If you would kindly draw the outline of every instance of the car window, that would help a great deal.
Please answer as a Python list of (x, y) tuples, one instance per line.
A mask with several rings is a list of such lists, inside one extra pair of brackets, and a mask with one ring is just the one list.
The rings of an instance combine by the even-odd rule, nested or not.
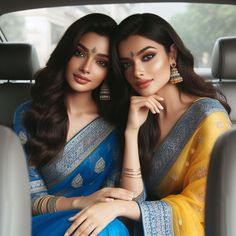
[(236, 6), (229, 5), (203, 4), (175, 3), (139, 3), (135, 4), (118, 4), (96, 5), (89, 5), (65, 7), (50, 8), (22, 11), (6, 14), (0, 17), (0, 27), (5, 37), (9, 41), (19, 41), (32, 43), (37, 49), (41, 66), (44, 66), (51, 52), (66, 29), (72, 22), (85, 15), (90, 13), (97, 12), (108, 14), (114, 18), (118, 23), (124, 18), (131, 14), (138, 13), (149, 12), (157, 14), (166, 19), (173, 26), (183, 39), (185, 44), (195, 56), (195, 68), (209, 68), (211, 63), (211, 52), (215, 41), (218, 37), (225, 36), (231, 36), (236, 35)]

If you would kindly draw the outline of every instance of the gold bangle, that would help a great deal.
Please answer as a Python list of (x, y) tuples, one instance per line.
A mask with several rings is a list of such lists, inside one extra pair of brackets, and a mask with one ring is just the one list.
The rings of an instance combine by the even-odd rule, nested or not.
[(61, 196), (59, 197), (54, 197), (56, 196), (49, 198), (47, 204), (47, 206), (46, 207), (48, 212), (53, 213), (51, 212), (55, 212), (57, 211), (56, 206), (57, 199), (58, 200), (63, 198), (65, 198)]
[(126, 173), (122, 173), (122, 176), (130, 178), (141, 178), (141, 172), (137, 174)]
[(37, 203), (37, 213), (39, 214), (43, 214), (43, 208), (42, 210), (43, 201), (45, 200), (45, 196), (44, 196), (40, 197), (40, 198)]
[(32, 213), (33, 215), (37, 215), (37, 206), (36, 202), (38, 201), (37, 197), (36, 199), (33, 199), (32, 202)]
[(136, 170), (127, 168), (123, 168), (122, 173), (122, 175), (129, 176), (141, 176), (141, 170), (139, 169)]
[(34, 207), (34, 214), (43, 214), (47, 212), (48, 211), (45, 211), (43, 206), (46, 200), (50, 198), (51, 197), (53, 196), (51, 195), (48, 195), (40, 197), (37, 203), (37, 207)]
[(140, 172), (142, 170), (140, 168), (136, 169), (127, 168), (123, 168), (123, 171), (132, 172)]
[(141, 175), (141, 172), (134, 173), (126, 172), (122, 172), (123, 175), (128, 175), (132, 176), (137, 175)]

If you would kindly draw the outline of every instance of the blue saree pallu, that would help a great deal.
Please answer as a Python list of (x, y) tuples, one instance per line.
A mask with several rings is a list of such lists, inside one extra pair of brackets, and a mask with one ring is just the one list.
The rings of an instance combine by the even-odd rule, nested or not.
[[(59, 155), (44, 166), (39, 173), (35, 167), (29, 165), (29, 175), (32, 201), (41, 196), (46, 195), (50, 195), (70, 197), (86, 196), (91, 194), (104, 187), (111, 187), (117, 184), (119, 177), (119, 171), (121, 164), (121, 160), (117, 143), (114, 127), (99, 117), (94, 120), (76, 134), (71, 140), (67, 142), (63, 150)], [(39, 236), (44, 235), (57, 236), (63, 235), (71, 224), (68, 219), (80, 211), (78, 210), (67, 210), (58, 212), (39, 215), (32, 217), (32, 236)], [(22, 124), (22, 113), (30, 107), (30, 101), (19, 106), (15, 114), (14, 127), (23, 144), (26, 143), (28, 136)], [(109, 235), (125, 236), (130, 234), (124, 224), (116, 218), (98, 235), (104, 236)]]

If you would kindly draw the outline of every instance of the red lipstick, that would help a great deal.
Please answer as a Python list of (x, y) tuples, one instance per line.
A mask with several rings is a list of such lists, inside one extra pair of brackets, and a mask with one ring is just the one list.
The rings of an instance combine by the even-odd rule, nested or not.
[(137, 85), (140, 89), (143, 89), (149, 86), (153, 80), (154, 79), (149, 79), (151, 80), (138, 80)]
[(92, 80), (90, 80), (86, 77), (83, 76), (79, 74), (74, 74), (74, 78), (77, 83), (82, 84), (86, 84), (90, 82)]

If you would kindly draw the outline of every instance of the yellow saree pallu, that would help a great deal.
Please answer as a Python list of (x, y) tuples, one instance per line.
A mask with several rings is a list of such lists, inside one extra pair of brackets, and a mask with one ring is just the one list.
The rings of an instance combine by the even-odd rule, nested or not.
[(217, 138), (232, 126), (227, 113), (220, 103), (216, 100), (208, 98), (203, 98), (194, 102), (178, 121), (172, 130), (155, 153), (151, 161), (149, 175), (146, 182), (147, 200), (138, 203), (141, 209), (143, 232), (144, 236), (164, 236), (168, 235), (183, 236), (199, 236), (204, 235), (204, 208), (206, 181), (209, 161), (212, 149)]

